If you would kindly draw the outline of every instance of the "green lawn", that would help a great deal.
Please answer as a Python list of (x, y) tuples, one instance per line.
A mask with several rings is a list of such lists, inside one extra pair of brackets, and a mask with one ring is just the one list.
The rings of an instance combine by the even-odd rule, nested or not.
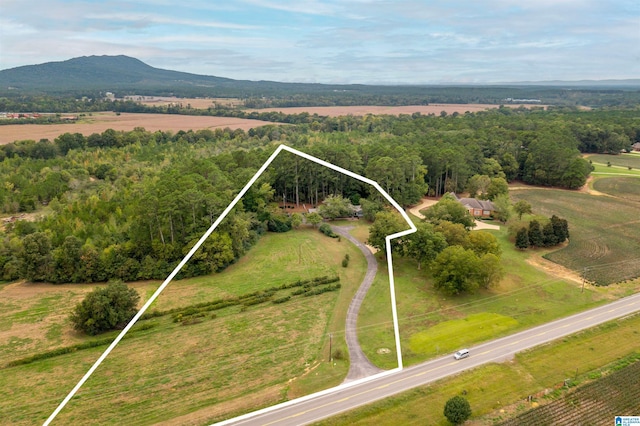
[[(586, 309), (605, 302), (608, 296), (590, 287), (581, 293), (579, 284), (558, 279), (543, 272), (528, 264), (525, 259), (535, 253), (518, 251), (508, 239), (507, 230), (491, 231), (497, 236), (503, 251), (502, 262), (507, 274), (498, 287), (473, 294), (446, 296), (434, 289), (428, 271), (419, 271), (415, 262), (401, 257), (394, 257), (396, 295), (403, 360), (405, 365), (411, 365), (447, 352), (452, 352), (459, 348), (504, 335)], [(363, 350), (372, 361), (383, 368), (397, 367), (395, 352), (386, 263), (382, 260), (378, 275), (370, 292), (365, 299), (358, 322)], [(378, 353), (381, 348), (393, 349), (391, 353)]]

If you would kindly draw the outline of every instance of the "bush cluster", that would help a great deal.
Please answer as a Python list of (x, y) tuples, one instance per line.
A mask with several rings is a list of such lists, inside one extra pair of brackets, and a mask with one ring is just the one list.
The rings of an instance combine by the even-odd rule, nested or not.
[(334, 238), (338, 238), (338, 235), (334, 233), (329, 224), (325, 223), (324, 223), (320, 225), (319, 230), (320, 232), (329, 237)]
[(569, 238), (569, 230), (567, 221), (555, 215), (553, 215), (547, 223), (543, 226), (536, 220), (529, 221), (528, 229), (524, 227), (517, 231), (515, 245), (517, 249), (525, 249), (529, 247), (551, 247), (562, 243)]

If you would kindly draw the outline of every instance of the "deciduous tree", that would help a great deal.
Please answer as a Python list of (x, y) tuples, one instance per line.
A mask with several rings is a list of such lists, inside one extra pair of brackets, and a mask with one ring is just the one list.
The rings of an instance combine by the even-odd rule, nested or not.
[(449, 221), (449, 222), (462, 224), (466, 228), (471, 228), (474, 224), (474, 220), (471, 216), (466, 208), (461, 204), (450, 194), (446, 194), (434, 205), (428, 208), (424, 213), (426, 219), (436, 224), (442, 221)]
[[(404, 221), (400, 215), (392, 212), (380, 212), (376, 214), (375, 221), (369, 231), (368, 244), (376, 248), (381, 251), (384, 251), (386, 246), (386, 236), (405, 230), (408, 226)], [(397, 239), (392, 241), (391, 249), (394, 251), (398, 251), (402, 248)]]
[(514, 211), (518, 214), (519, 220), (521, 220), (523, 215), (526, 214), (531, 214), (532, 212), (532, 207), (530, 203), (528, 201), (524, 200), (518, 200), (513, 206)]
[(405, 254), (417, 261), (419, 270), (423, 263), (429, 263), (434, 260), (439, 253), (446, 248), (447, 244), (446, 240), (443, 235), (435, 230), (432, 224), (425, 223), (420, 223), (416, 225), (417, 231), (405, 237), (403, 246)]

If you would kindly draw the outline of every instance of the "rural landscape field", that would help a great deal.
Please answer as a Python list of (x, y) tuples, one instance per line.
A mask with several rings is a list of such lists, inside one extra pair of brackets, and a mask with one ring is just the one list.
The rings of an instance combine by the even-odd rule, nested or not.
[[(205, 425), (245, 416), (256, 424), (297, 424), (305, 422), (324, 424), (563, 424), (585, 416), (607, 425), (612, 415), (639, 415), (637, 374), (640, 340), (637, 311), (618, 316), (611, 303), (634, 305), (640, 288), (640, 122), (635, 89), (488, 86), (484, 87), (334, 86), (237, 81), (155, 69), (130, 57), (87, 57), (46, 68), (62, 93), (37, 86), (41, 68), (21, 70), (21, 87), (10, 73), (0, 74), (11, 86), (0, 98), (0, 212), (0, 384), (7, 394), (0, 402), (3, 423), (20, 425), (57, 424)], [(584, 328), (578, 320), (558, 339), (539, 331), (537, 343), (511, 350), (500, 342), (597, 308), (613, 313)], [(391, 389), (413, 371), (422, 379), (410, 388), (358, 402), (356, 396)], [(471, 409), (463, 421), (453, 421), (443, 411), (451, 399), (466, 403)], [(103, 69), (121, 72), (118, 86), (101, 80)], [(471, 349), (471, 357), (455, 361), (452, 354), (463, 347)], [(410, 227), (388, 196), (405, 212), (416, 232), (406, 232)], [(67, 78), (79, 69), (92, 79)], [(262, 409), (277, 420), (266, 420), (253, 412)], [(405, 233), (387, 245), (387, 235)]]

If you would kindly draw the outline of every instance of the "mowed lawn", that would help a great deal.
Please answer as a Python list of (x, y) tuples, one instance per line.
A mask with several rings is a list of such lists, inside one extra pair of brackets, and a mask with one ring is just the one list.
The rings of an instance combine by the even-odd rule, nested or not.
[[(189, 325), (174, 324), (170, 315), (142, 321), (133, 328), (150, 324), (151, 328), (138, 331), (120, 343), (59, 415), (57, 421), (61, 424), (149, 424), (174, 419), (172, 424), (207, 423), (339, 384), (348, 371), (348, 362), (340, 360), (329, 367), (328, 334), (333, 334), (334, 348), (346, 349), (343, 341), (344, 317), (348, 303), (364, 276), (366, 262), (358, 249), (346, 241), (331, 239), (311, 228), (280, 234), (267, 234), (237, 263), (220, 274), (172, 282), (151, 309), (167, 309), (255, 291), (298, 280), (327, 275), (340, 277), (341, 290), (310, 297), (296, 297), (282, 304), (267, 304), (245, 307), (235, 306), (216, 312), (217, 317), (206, 316), (200, 323)], [(0, 370), (0, 386), (8, 392), (0, 403), (3, 421), (12, 424), (42, 423), (51, 413), (106, 348), (102, 346)], [(92, 340), (74, 333), (66, 318), (75, 301), (93, 286), (67, 286), (51, 296), (45, 291), (25, 295), (25, 302), (15, 300), (0, 306), (0, 336), (5, 347), (16, 347), (17, 332), (25, 325), (42, 323), (47, 324), (38, 341), (23, 345), (3, 362), (42, 352), (69, 343)], [(135, 286), (145, 299), (160, 283), (144, 283)], [(345, 254), (350, 255), (349, 267), (343, 268), (340, 263)], [(28, 315), (22, 306), (31, 306), (38, 314)]]
[[(589, 281), (602, 285), (607, 285), (640, 276), (640, 238), (638, 210), (638, 204), (631, 199), (609, 196), (598, 196), (580, 192), (550, 189), (524, 189), (510, 191), (514, 200), (527, 200), (533, 207), (533, 213), (549, 217), (554, 214), (568, 220), (570, 234), (569, 243), (566, 247), (548, 254), (546, 258), (573, 270), (580, 274), (585, 273)], [(606, 190), (601, 183), (595, 186)]]

